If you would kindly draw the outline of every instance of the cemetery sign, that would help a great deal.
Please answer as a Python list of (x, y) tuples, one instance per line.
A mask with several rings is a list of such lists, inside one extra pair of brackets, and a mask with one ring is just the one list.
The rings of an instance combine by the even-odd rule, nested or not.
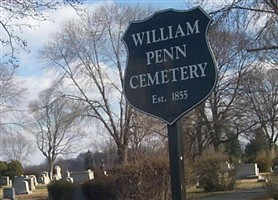
[(212, 19), (199, 7), (186, 11), (182, 11), (171, 9), (158, 12), (145, 20), (132, 22), (124, 34), (123, 39), (128, 51), (127, 67), (125, 73), (124, 90), (127, 101), (136, 109), (161, 119), (171, 125), (183, 115), (188, 112), (206, 99), (211, 93), (216, 85), (217, 77), (216, 67), (214, 58), (207, 40), (207, 31)]

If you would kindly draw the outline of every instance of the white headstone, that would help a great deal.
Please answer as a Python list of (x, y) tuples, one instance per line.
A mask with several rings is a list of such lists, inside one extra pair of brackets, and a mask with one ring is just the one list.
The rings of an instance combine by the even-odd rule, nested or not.
[(35, 186), (34, 179), (33, 177), (29, 177), (24, 179), (26, 180), (24, 181), (27, 181), (29, 188), (30, 191), (34, 191), (35, 190)]
[(34, 184), (35, 186), (38, 185), (37, 179), (35, 175), (30, 175), (27, 177), (33, 178)]
[(70, 173), (70, 177), (72, 178), (74, 183), (82, 183), (88, 180), (94, 179), (94, 173), (90, 170), (82, 172), (72, 172)]
[(61, 172), (61, 168), (59, 166), (55, 166), (54, 171), (54, 172), (53, 176), (54, 180), (60, 180), (62, 177)]
[(43, 172), (42, 177), (42, 184), (48, 184), (50, 181), (50, 179), (48, 175), (48, 172)]

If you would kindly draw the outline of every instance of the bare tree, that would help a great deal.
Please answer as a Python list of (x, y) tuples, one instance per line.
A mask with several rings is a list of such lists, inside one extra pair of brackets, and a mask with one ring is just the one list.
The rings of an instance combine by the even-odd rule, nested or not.
[(253, 58), (249, 56), (244, 49), (245, 44), (248, 42), (245, 35), (238, 30), (221, 30), (222, 28), (215, 26), (210, 33), (210, 39), (213, 49), (214, 54), (216, 58), (219, 75), (217, 84), (211, 95), (204, 104), (200, 105), (197, 110), (200, 113), (196, 115), (199, 116), (198, 124), (207, 127), (200, 129), (198, 135), (203, 135), (204, 130), (210, 137), (202, 137), (208, 141), (203, 141), (204, 144), (212, 144), (216, 152), (219, 151), (221, 144), (227, 142), (233, 138), (227, 137), (227, 133), (234, 132), (235, 138), (241, 133), (243, 132), (245, 127), (242, 126), (242, 119), (240, 119), (241, 113), (237, 107), (236, 100), (239, 96), (239, 87), (244, 78), (249, 67), (254, 63)]
[(41, 92), (39, 96), (38, 100), (31, 103), (29, 107), (33, 118), (34, 123), (32, 129), (31, 129), (35, 136), (38, 148), (46, 158), (48, 163), (49, 169), (50, 177), (52, 177), (53, 168), (53, 164), (59, 155), (63, 155), (75, 152), (80, 149), (87, 148), (79, 144), (84, 136), (84, 131), (81, 129), (82, 125), (78, 118), (80, 115), (79, 110), (70, 105), (73, 103), (67, 99), (63, 99), (55, 96), (55, 86)]
[(34, 149), (33, 141), (25, 136), (19, 133), (15, 132), (11, 133), (10, 131), (10, 133), (5, 135), (6, 136), (1, 137), (0, 141), (2, 153), (6, 160), (12, 161), (13, 160), (18, 161), (23, 164), (27, 164), (29, 161), (30, 156), (31, 156)]
[(161, 122), (161, 121), (152, 117), (143, 114), (135, 111), (131, 117), (130, 140), (129, 145), (132, 151), (132, 155), (131, 156), (134, 160), (135, 162), (140, 160), (144, 157), (149, 156), (147, 155), (151, 153), (150, 152), (154, 155), (154, 154), (162, 149), (165, 149), (165, 143), (167, 137), (166, 128), (166, 124)]
[(265, 65), (257, 68), (255, 70), (251, 70), (247, 77), (242, 86), (243, 93), (241, 103), (244, 108), (245, 114), (248, 118), (252, 119), (256, 124), (255, 128), (261, 130), (268, 143), (268, 147), (269, 155), (273, 155), (275, 145), (278, 140), (278, 86), (277, 81), (278, 73), (277, 69), (269, 68), (271, 69), (265, 69)]
[[(198, 128), (193, 129), (196, 133), (192, 135), (193, 146), (198, 149), (202, 149), (212, 143), (216, 151), (220, 150), (220, 145), (231, 140), (239, 135), (244, 133), (256, 126), (257, 122), (246, 116), (241, 101), (242, 90), (240, 88), (244, 82), (250, 69), (263, 63), (267, 66), (277, 67), (278, 44), (277, 35), (277, 1), (269, 0), (248, 1), (244, 0), (234, 0), (233, 2), (215, 6), (211, 6), (209, 12), (214, 21), (211, 28), (209, 36), (211, 45), (216, 58), (219, 73), (218, 82), (215, 90), (206, 102), (196, 108), (195, 120)], [(197, 3), (201, 3), (205, 6), (214, 1), (207, 0), (201, 0)], [(230, 136), (227, 136), (228, 132)]]
[[(221, 23), (224, 22), (234, 23), (229, 19), (233, 19), (237, 17), (239, 21), (242, 17), (240, 16), (245, 16), (245, 23), (246, 23), (244, 31), (249, 34), (250, 41), (248, 45), (245, 47), (248, 52), (258, 52), (263, 51), (264, 54), (273, 52), (273, 51), (277, 52), (278, 48), (277, 37), (274, 39), (273, 35), (277, 35), (277, 29), (278, 9), (278, 5), (276, 0), (259, 0), (255, 1), (241, 0), (235, 0), (230, 3), (223, 6), (222, 7), (212, 11), (210, 13), (216, 21)], [(233, 22), (237, 23), (236, 21)]]
[(119, 158), (119, 162), (127, 162), (127, 151), (130, 134), (131, 117), (132, 111), (130, 107), (126, 104), (123, 93), (123, 84), (126, 52), (121, 41), (122, 35), (130, 21), (142, 18), (148, 16), (149, 10), (140, 8), (123, 7), (115, 5), (110, 5), (98, 9), (93, 12), (86, 12), (81, 16), (80, 20), (75, 22), (71, 21), (66, 23), (63, 28), (45, 47), (42, 53), (42, 58), (48, 65), (58, 71), (63, 78), (75, 88), (75, 92), (71, 92), (65, 91), (64, 96), (83, 103), (85, 115), (100, 122), (105, 129), (115, 141)]
[[(24, 28), (34, 28), (33, 24), (27, 22), (28, 19), (34, 19), (38, 21), (43, 21), (47, 20), (47, 16), (46, 11), (48, 10), (55, 9), (59, 6), (66, 4), (73, 6), (81, 2), (78, 0), (50, 0), (52, 1), (44, 0), (37, 1), (29, 0), (20, 1), (18, 0), (2, 0), (0, 3), (0, 11), (1, 15), (0, 22), (0, 26), (1, 34), (0, 43), (2, 47), (7, 47), (6, 51), (1, 54), (1, 64), (11, 64), (13, 68), (18, 66), (17, 54), (21, 49), (26, 50), (27, 44), (26, 40), (20, 36), (20, 34)], [(23, 19), (27, 19), (25, 23), (19, 23), (19, 20)]]
[(21, 115), (20, 103), (21, 103), (24, 96), (26, 90), (22, 87), (22, 83), (16, 78), (15, 73), (15, 69), (11, 69), (5, 65), (0, 65), (0, 131), (3, 133), (9, 133), (9, 131), (16, 131), (16, 126), (18, 129), (18, 127), (23, 125), (23, 123), (19, 116)]

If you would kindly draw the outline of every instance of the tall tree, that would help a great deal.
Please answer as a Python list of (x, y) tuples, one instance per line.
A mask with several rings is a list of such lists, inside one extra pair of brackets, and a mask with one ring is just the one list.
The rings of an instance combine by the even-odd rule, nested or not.
[(85, 12), (78, 21), (69, 21), (65, 23), (61, 31), (57, 33), (44, 49), (42, 52), (42, 58), (47, 64), (61, 74), (64, 80), (73, 85), (74, 91), (66, 91), (63, 96), (83, 103), (84, 114), (96, 120), (101, 124), (114, 140), (117, 147), (119, 162), (127, 162), (127, 151), (130, 134), (130, 130), (132, 110), (125, 102), (123, 91), (123, 84), (126, 52), (121, 41), (122, 35), (130, 21), (143, 18), (147, 16), (150, 11), (140, 8), (123, 7), (115, 5), (110, 5), (91, 11)]
[(72, 106), (72, 102), (68, 99), (62, 99), (56, 96), (54, 88), (58, 86), (54, 86), (41, 92), (38, 99), (30, 104), (30, 112), (33, 117), (31, 130), (34, 134), (37, 142), (37, 146), (47, 160), (48, 164), (50, 177), (52, 178), (53, 166), (54, 162), (59, 155), (63, 155), (75, 152), (81, 148), (80, 143), (81, 139), (84, 137), (84, 133), (81, 128), (82, 125), (79, 119), (80, 114), (78, 109)]

